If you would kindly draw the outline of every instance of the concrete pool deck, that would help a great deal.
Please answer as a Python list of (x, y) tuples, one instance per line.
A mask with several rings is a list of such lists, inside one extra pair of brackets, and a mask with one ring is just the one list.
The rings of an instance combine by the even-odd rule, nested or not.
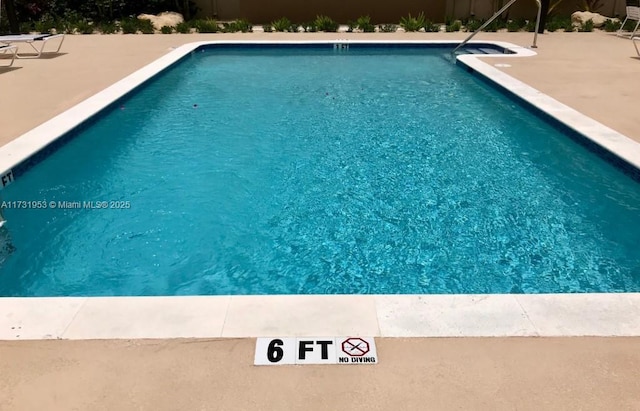
[[(427, 403), (436, 409), (479, 408), (502, 409), (638, 409), (640, 338), (503, 339), (379, 339), (380, 364), (373, 369), (357, 368), (341, 371), (327, 366), (291, 367), (265, 372), (251, 367), (253, 340), (93, 341), (0, 342), (0, 369), (9, 369), (0, 386), (0, 399), (7, 396), (11, 409), (51, 408), (51, 398), (58, 397), (58, 409), (82, 408), (130, 408), (134, 405), (157, 409), (298, 409), (312, 401), (316, 409), (357, 408), (390, 409), (396, 403), (411, 409), (424, 409)], [(302, 40), (347, 38), (362, 39), (461, 39), (464, 34), (302, 34), (107, 36), (68, 36), (61, 56), (39, 60), (18, 60), (17, 69), (0, 71), (0, 111), (5, 119), (0, 129), (0, 142), (4, 144), (168, 52), (170, 48), (192, 41), (227, 39), (251, 40), (280, 39)], [(636, 109), (640, 86), (640, 63), (630, 42), (604, 33), (553, 33), (539, 37), (538, 56), (520, 59), (492, 58), (491, 63), (512, 65), (501, 70), (633, 139), (640, 141)], [(527, 47), (533, 36), (528, 33), (479, 34), (479, 40), (501, 40)], [(161, 380), (163, 375), (176, 379), (176, 390), (172, 392)], [(613, 328), (623, 327), (614, 316), (601, 319)], [(370, 385), (352, 387), (349, 381), (371, 381)], [(84, 386), (87, 397), (77, 393)], [(554, 335), (534, 332), (523, 335)], [(587, 321), (598, 319), (585, 314)], [(292, 388), (278, 391), (277, 386)], [(501, 321), (495, 318), (498, 329)]]

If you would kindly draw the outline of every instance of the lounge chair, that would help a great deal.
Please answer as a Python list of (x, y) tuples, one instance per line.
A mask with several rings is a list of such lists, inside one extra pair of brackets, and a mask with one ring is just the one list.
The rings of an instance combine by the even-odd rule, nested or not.
[(626, 17), (617, 33), (617, 36), (623, 36), (623, 28), (625, 24), (628, 20), (637, 21), (633, 31), (629, 37), (633, 39), (640, 25), (640, 0), (627, 0), (626, 11)]
[[(38, 58), (43, 55), (45, 46), (48, 41), (55, 39), (60, 39), (60, 43), (55, 51), (47, 51), (47, 53), (58, 53), (64, 40), (64, 34), (58, 34), (54, 35), (48, 34), (22, 34), (20, 35), (4, 35), (0, 36), (0, 45), (6, 45), (10, 46), (19, 43), (27, 43), (35, 52), (35, 54), (31, 53), (26, 54), (24, 53), (16, 53), (16, 58)], [(42, 42), (41, 48), (37, 48), (34, 44), (36, 42)]]
[[(9, 52), (11, 53), (11, 59), (9, 63), (7, 64), (0, 65), (0, 67), (11, 67), (13, 64), (15, 60), (17, 53), (17, 47), (15, 46), (9, 45), (7, 46), (0, 46), (0, 53), (5, 54)], [(0, 60), (0, 61), (4, 61), (4, 59)]]
[(632, 37), (631, 39), (633, 43), (638, 56), (639, 58), (640, 56), (640, 50), (638, 46), (638, 42), (640, 42), (640, 37)]

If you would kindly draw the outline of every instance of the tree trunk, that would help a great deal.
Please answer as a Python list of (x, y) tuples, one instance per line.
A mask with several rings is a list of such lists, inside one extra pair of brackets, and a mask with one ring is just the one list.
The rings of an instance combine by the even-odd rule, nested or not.
[(6, 15), (8, 20), (11, 33), (20, 33), (19, 21), (17, 16), (16, 11), (14, 0), (4, 0), (3, 2), (5, 7)]
[(548, 15), (550, 3), (550, 0), (541, 0), (541, 13), (540, 26), (538, 30), (538, 34), (543, 34), (545, 28), (546, 22)]

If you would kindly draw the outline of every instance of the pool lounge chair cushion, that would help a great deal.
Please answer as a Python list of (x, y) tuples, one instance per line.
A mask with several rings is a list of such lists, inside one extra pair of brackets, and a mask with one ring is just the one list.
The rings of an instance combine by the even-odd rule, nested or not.
[[(16, 58), (39, 58), (44, 53), (44, 49), (47, 42), (54, 39), (60, 39), (60, 43), (55, 51), (49, 51), (46, 53), (58, 53), (64, 40), (64, 34), (58, 34), (54, 35), (50, 34), (22, 34), (20, 35), (4, 35), (0, 36), (0, 45), (5, 45), (9, 46), (18, 43), (26, 43), (30, 45), (35, 52), (35, 54), (16, 53)], [(38, 41), (42, 42), (42, 46), (39, 48), (35, 47), (33, 43)]]

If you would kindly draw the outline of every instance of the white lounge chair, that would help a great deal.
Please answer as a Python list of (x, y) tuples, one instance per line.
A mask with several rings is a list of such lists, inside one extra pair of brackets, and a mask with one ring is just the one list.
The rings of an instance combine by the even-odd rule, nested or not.
[[(64, 40), (64, 34), (58, 34), (54, 35), (48, 34), (22, 34), (20, 35), (4, 35), (0, 36), (0, 45), (13, 45), (17, 43), (27, 43), (35, 52), (35, 54), (31, 53), (27, 54), (23, 53), (16, 53), (16, 58), (38, 58), (43, 54), (46, 43), (51, 40), (60, 39), (60, 43), (55, 51), (47, 51), (47, 53), (58, 53)], [(37, 48), (34, 44), (36, 42), (42, 42), (41, 48)]]
[[(0, 65), (0, 67), (11, 67), (13, 64), (15, 60), (17, 53), (17, 46), (8, 45), (6, 46), (0, 46), (0, 53), (5, 54), (10, 52), (11, 54), (11, 59), (8, 64), (4, 64)], [(4, 59), (0, 60), (0, 61), (4, 61)]]
[(617, 33), (617, 36), (623, 36), (623, 28), (625, 24), (628, 20), (636, 21), (636, 24), (630, 36), (633, 39), (640, 25), (640, 0), (627, 0), (626, 13), (626, 17)]
[(638, 42), (640, 42), (640, 37), (632, 37), (631, 39), (633, 43), (638, 56), (639, 58), (640, 56), (640, 50), (638, 46)]

